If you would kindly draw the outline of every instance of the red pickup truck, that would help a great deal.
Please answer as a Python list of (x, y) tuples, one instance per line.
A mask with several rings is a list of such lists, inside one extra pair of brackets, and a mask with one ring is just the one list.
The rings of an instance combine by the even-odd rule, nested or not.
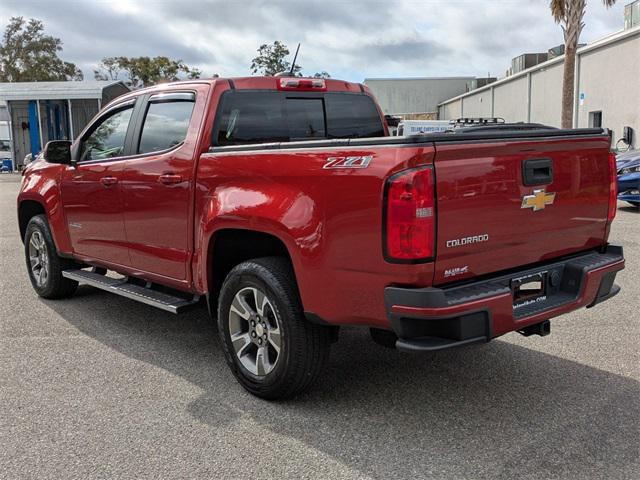
[(320, 372), (341, 324), (367, 326), (377, 342), (411, 352), (431, 351), (488, 341), (508, 332), (546, 335), (551, 317), (607, 300), (619, 291), (614, 275), (625, 266), (621, 247), (608, 244), (609, 229), (616, 212), (616, 167), (608, 132), (600, 129), (564, 130), (529, 124), (484, 125), (409, 137), (390, 137), (385, 119), (366, 85), (329, 79), (256, 77), (178, 82), (132, 92), (117, 99), (103, 109), (74, 142), (50, 141), (39, 160), (27, 167), (18, 199), (18, 215), (29, 275), (36, 292), (44, 298), (70, 297), (81, 282), (178, 314), (205, 299), (217, 324), (228, 364), (240, 383), (253, 394), (270, 399), (289, 397), (308, 388)]

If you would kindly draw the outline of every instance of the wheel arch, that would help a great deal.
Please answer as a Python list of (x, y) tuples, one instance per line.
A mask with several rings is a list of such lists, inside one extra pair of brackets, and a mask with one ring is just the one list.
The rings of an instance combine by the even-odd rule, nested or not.
[(240, 263), (254, 258), (267, 257), (279, 257), (286, 258), (291, 265), (295, 285), (298, 285), (295, 274), (295, 268), (290, 251), (285, 241), (277, 235), (265, 231), (236, 228), (221, 228), (212, 234), (207, 245), (206, 263), (207, 295), (211, 312), (215, 313), (217, 308), (218, 296), (223, 282), (230, 271)]
[(20, 201), (18, 208), (18, 217), (20, 236), (23, 244), (28, 223), (34, 216), (42, 214), (46, 215), (46, 210), (43, 204), (36, 200), (29, 199)]
[(41, 161), (31, 163), (24, 176), (17, 200), (17, 207), (20, 233), (23, 240), (29, 220), (35, 215), (42, 214), (46, 216), (58, 254), (68, 256), (72, 253), (71, 241), (67, 229), (66, 217), (62, 204), (60, 185), (60, 176), (66, 165), (51, 164)]

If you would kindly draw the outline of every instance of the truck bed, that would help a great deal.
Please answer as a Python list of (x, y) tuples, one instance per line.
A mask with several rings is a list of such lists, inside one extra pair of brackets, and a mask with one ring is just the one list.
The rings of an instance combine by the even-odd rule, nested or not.
[[(370, 323), (373, 317), (385, 324), (378, 292), (390, 284), (424, 287), (460, 282), (605, 246), (608, 230), (607, 217), (609, 206), (609, 133), (602, 129), (576, 129), (568, 130), (502, 125), (489, 128), (461, 129), (445, 133), (397, 137), (325, 140), (214, 147), (202, 158), (215, 158), (219, 175), (237, 177), (239, 170), (253, 176), (246, 180), (246, 190), (260, 189), (256, 178), (269, 177), (283, 189), (298, 191), (313, 199), (321, 219), (300, 234), (306, 238), (313, 232), (320, 232), (326, 263), (320, 264), (303, 254), (297, 271), (305, 306), (322, 318), (337, 319), (341, 323)], [(383, 234), (384, 184), (392, 174), (420, 165), (433, 165), (435, 177), (435, 195), (436, 241), (434, 258), (421, 262), (395, 265), (385, 261), (382, 242)], [(523, 162), (546, 158), (551, 166), (551, 181), (542, 180), (538, 185), (523, 185)], [(326, 158), (370, 155), (368, 168), (338, 170), (323, 168)], [(538, 210), (522, 207), (523, 199), (538, 190), (554, 195), (554, 202)], [(350, 292), (362, 296), (363, 284), (372, 295), (353, 305), (333, 305)], [(334, 279), (329, 287), (326, 282), (327, 277)]]

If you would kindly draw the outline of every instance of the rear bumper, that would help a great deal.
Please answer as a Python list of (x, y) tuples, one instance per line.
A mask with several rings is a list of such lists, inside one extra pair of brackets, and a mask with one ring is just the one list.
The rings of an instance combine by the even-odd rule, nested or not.
[[(446, 288), (429, 288), (415, 289), (389, 286), (385, 290), (385, 304), (389, 321), (398, 338), (395, 346), (399, 349), (409, 351), (431, 351), (484, 342), (511, 331), (515, 331), (576, 309), (593, 306), (617, 294), (620, 288), (614, 284), (616, 273), (625, 267), (622, 246), (609, 245), (604, 253), (590, 252), (561, 261), (557, 261), (468, 284)], [(511, 279), (546, 272), (547, 283), (545, 295), (530, 301), (520, 302), (514, 306)]]

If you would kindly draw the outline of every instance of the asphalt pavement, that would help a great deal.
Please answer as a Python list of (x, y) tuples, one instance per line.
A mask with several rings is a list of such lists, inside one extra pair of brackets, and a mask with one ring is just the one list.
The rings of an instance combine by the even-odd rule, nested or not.
[(484, 345), (420, 356), (401, 353), (372, 344), (366, 330), (343, 329), (339, 342), (332, 347), (330, 364), (317, 386), (309, 393), (288, 402), (269, 403), (246, 394), (228, 371), (215, 331), (203, 309), (179, 317), (85, 286), (70, 300), (46, 301), (37, 297), (28, 281), (14, 207), (20, 177), (2, 174), (0, 182), (0, 479), (252, 478), (409, 479), (640, 479), (640, 212), (621, 203), (610, 240), (624, 244), (628, 267), (617, 277), (623, 291), (616, 298), (593, 309), (574, 312), (552, 321), (552, 334), (543, 338), (510, 334)]

